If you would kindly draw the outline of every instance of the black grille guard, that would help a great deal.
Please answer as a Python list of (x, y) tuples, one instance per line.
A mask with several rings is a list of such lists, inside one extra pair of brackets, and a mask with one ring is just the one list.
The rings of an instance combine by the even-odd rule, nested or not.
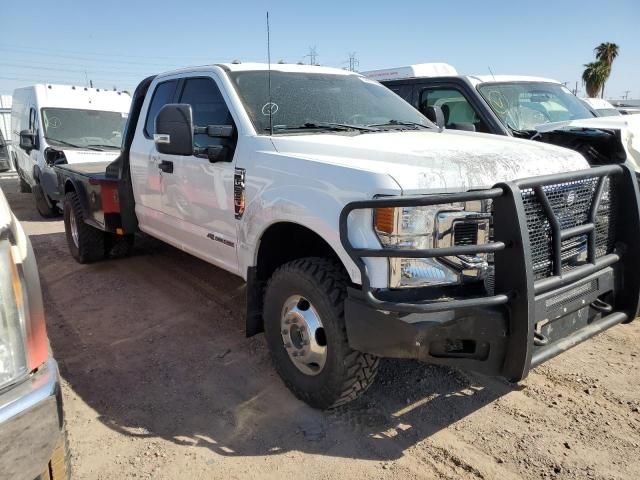
[[(509, 316), (509, 344), (505, 366), (514, 365), (514, 371), (506, 372), (505, 377), (517, 379), (524, 378), (530, 367), (539, 364), (551, 355), (548, 351), (540, 354), (540, 358), (532, 358), (532, 348), (519, 348), (533, 344), (535, 318), (534, 305), (536, 296), (577, 282), (605, 268), (615, 264), (621, 273), (616, 281), (615, 294), (615, 311), (602, 320), (602, 324), (630, 321), (637, 317), (640, 300), (640, 197), (636, 175), (625, 165), (607, 165), (584, 170), (523, 179), (499, 184), (490, 189), (458, 193), (400, 197), (386, 197), (348, 203), (341, 211), (339, 227), (341, 243), (361, 273), (362, 291), (367, 302), (378, 310), (403, 313), (429, 313), (471, 308), (504, 306)], [(354, 248), (350, 242), (348, 232), (348, 216), (355, 210), (391, 207), (426, 206), (486, 199), (493, 199), (494, 239), (490, 243), (418, 250), (391, 248)], [(382, 257), (427, 258), (475, 254), (494, 253), (495, 285), (494, 295), (452, 299), (408, 302), (400, 299), (399, 290), (372, 288), (364, 258)], [(546, 197), (543, 186), (597, 177), (598, 181), (587, 222), (583, 225), (563, 230)], [(552, 252), (554, 267), (551, 277), (535, 280), (531, 263), (529, 238), (521, 190), (533, 188), (551, 226)], [(616, 246), (614, 252), (596, 258), (595, 219), (606, 176), (612, 182), (617, 198), (618, 220), (615, 232)], [(564, 239), (587, 234), (587, 263), (564, 272), (560, 268), (561, 244)]]

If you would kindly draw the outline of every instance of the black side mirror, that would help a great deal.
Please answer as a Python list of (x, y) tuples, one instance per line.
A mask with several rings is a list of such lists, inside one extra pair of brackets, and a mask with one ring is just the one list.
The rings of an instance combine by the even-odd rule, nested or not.
[(451, 124), (450, 124), (449, 128), (452, 129), (466, 131), (475, 132), (476, 130), (475, 126), (473, 123), (467, 122), (455, 122)]
[(155, 122), (155, 129), (154, 140), (158, 152), (166, 154), (188, 156), (193, 155), (193, 119), (191, 106), (187, 104), (167, 104), (161, 108), (156, 117)]
[(34, 131), (28, 130), (22, 130), (19, 134), (19, 139), (20, 137), (19, 144), (20, 148), (28, 152), (34, 149), (36, 144), (36, 135)]
[(427, 118), (437, 125), (440, 129), (445, 127), (445, 119), (443, 111), (440, 106), (429, 106), (431, 107), (426, 107), (426, 111), (424, 112)]

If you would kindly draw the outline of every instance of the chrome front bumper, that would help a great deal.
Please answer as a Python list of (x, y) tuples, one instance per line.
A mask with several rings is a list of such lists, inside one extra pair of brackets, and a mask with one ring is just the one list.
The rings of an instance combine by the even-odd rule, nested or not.
[(0, 394), (0, 479), (32, 480), (39, 476), (46, 468), (63, 428), (62, 400), (57, 362), (51, 357), (42, 367), (23, 381)]

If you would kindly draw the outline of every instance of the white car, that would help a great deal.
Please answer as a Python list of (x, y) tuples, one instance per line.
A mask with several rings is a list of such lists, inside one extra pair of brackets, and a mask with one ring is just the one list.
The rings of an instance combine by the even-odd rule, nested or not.
[(52, 167), (56, 164), (67, 163), (86, 163), (112, 160), (118, 155), (122, 141), (122, 133), (127, 117), (130, 104), (130, 95), (124, 92), (77, 86), (49, 84), (39, 84), (32, 86), (16, 89), (13, 94), (11, 122), (13, 162), (20, 178), (21, 191), (26, 192), (32, 191), (39, 213), (45, 217), (57, 214), (64, 193), (57, 190), (58, 181)]
[(247, 64), (222, 64), (171, 71), (143, 81), (135, 91), (121, 155), (110, 165), (56, 165), (61, 191), (65, 191), (64, 218), (69, 251), (82, 264), (104, 258), (113, 245), (131, 238), (138, 229), (247, 280), (246, 334), (251, 336), (264, 330), (276, 369), (293, 393), (315, 407), (326, 408), (352, 401), (372, 383), (380, 357), (413, 358), (520, 380), (535, 366), (602, 331), (636, 317), (640, 295), (640, 280), (630, 262), (640, 256), (640, 218), (636, 180), (627, 166), (611, 165), (593, 168), (575, 151), (545, 144), (503, 137), (442, 130), (385, 87), (356, 73), (315, 66)]

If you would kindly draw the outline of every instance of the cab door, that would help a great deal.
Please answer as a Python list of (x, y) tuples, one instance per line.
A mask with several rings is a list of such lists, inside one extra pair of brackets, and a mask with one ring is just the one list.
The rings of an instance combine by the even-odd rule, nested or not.
[[(16, 132), (17, 141), (15, 146), (15, 150), (17, 154), (18, 164), (26, 179), (31, 185), (35, 184), (35, 168), (38, 163), (38, 159), (40, 152), (40, 146), (39, 135), (37, 131), (37, 112), (36, 107), (28, 103), (25, 108), (25, 113), (23, 116), (23, 122), (20, 123), (19, 128)], [(19, 146), (20, 137), (19, 132), (26, 129), (30, 131), (36, 133), (34, 148), (28, 151), (23, 149)]]
[[(201, 154), (186, 156), (168, 155), (160, 161), (171, 162), (172, 173), (162, 173), (162, 210), (164, 214), (165, 227), (176, 243), (180, 243), (186, 251), (233, 272), (237, 271), (236, 243), (237, 239), (233, 192), (234, 167), (233, 158), (237, 141), (237, 132), (233, 138), (216, 138), (203, 134), (194, 134), (194, 146), (198, 149), (218, 145), (226, 146), (226, 158), (222, 161), (213, 162)], [(181, 83), (178, 103), (189, 104), (192, 108), (194, 126), (203, 127), (211, 125), (232, 125), (236, 131), (233, 118), (214, 76), (195, 76), (184, 78)]]
[(130, 151), (130, 164), (132, 183), (136, 204), (136, 213), (140, 221), (140, 226), (142, 230), (164, 239), (163, 233), (159, 230), (162, 215), (161, 194), (163, 187), (163, 172), (159, 169), (160, 155), (157, 151), (153, 139), (155, 131), (155, 116), (164, 105), (175, 102), (180, 79), (173, 79), (160, 81), (151, 86), (147, 95), (151, 100), (144, 100), (148, 104), (143, 106)]

